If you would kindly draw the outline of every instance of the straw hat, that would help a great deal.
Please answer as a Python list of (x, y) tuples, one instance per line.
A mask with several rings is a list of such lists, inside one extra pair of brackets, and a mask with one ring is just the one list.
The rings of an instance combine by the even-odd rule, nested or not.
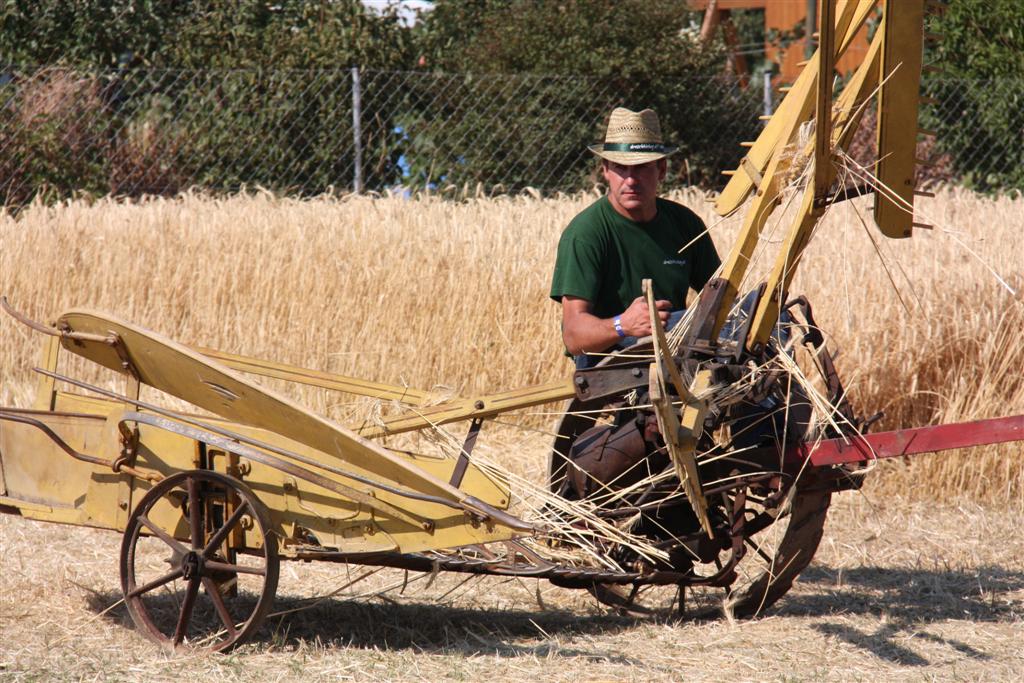
[(636, 113), (627, 108), (617, 107), (610, 114), (604, 143), (588, 146), (590, 151), (607, 160), (624, 165), (636, 165), (664, 158), (676, 152), (678, 148), (664, 144), (659, 121), (655, 112), (649, 108)]

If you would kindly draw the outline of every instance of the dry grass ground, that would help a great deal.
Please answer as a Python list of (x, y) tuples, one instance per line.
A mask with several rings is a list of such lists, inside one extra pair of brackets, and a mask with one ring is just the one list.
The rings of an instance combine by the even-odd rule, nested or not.
[[(99, 614), (117, 601), (117, 535), (0, 517), (0, 678), (138, 679), (212, 676), (234, 680), (480, 678), (576, 680), (777, 679), (1019, 679), (1024, 608), (1024, 464), (1017, 444), (892, 464), (873, 475), (864, 494), (849, 494), (830, 517), (816, 562), (771, 617), (743, 624), (638, 622), (609, 614), (576, 594), (547, 586), (529, 582), (472, 581), (443, 576), (429, 591), (351, 601), (339, 594), (292, 616), (273, 620), (264, 638), (241, 653), (221, 658), (168, 659), (128, 629), (121, 608)], [(0, 291), (28, 315), (47, 321), (71, 306), (105, 310), (183, 341), (357, 376), (468, 395), (561, 378), (570, 370), (559, 345), (557, 309), (545, 296), (559, 230), (591, 197), (503, 198), (460, 202), (358, 198), (293, 201), (258, 195), (217, 200), (194, 197), (129, 204), (107, 201), (29, 208), (18, 217), (0, 216)], [(920, 210), (938, 228), (902, 242), (884, 242), (862, 226), (863, 200), (835, 207), (824, 222), (792, 290), (810, 295), (818, 318), (841, 353), (838, 363), (862, 414), (885, 410), (887, 428), (1024, 413), (1024, 201), (943, 190)], [(479, 448), (520, 473), (540, 480), (554, 407), (507, 419), (530, 429), (488, 425)], [(28, 405), (38, 337), (8, 319), (0, 322), (0, 405)], [(278, 609), (298, 607), (343, 585), (346, 569), (333, 566), (285, 565)], [(298, 397), (318, 411), (346, 420), (368, 407), (308, 390)], [(707, 218), (721, 252), (731, 243), (738, 221), (717, 221), (697, 195), (680, 196)], [(390, 572), (377, 587), (402, 577)]]
[(423, 579), (384, 597), (349, 598), (402, 582), (403, 574), (389, 569), (348, 590), (333, 594), (362, 569), (320, 563), (284, 565), (275, 610), (309, 609), (270, 619), (257, 641), (227, 656), (170, 657), (138, 636), (120, 604), (116, 564), (118, 534), (0, 517), (0, 587), (0, 678), (7, 680), (223, 680), (236, 681), (391, 680), (620, 681), (909, 680), (1016, 681), (1024, 675), (1024, 560), (1018, 535), (1024, 519), (1020, 512), (1003, 515), (972, 505), (954, 506), (883, 502), (847, 493), (832, 511), (816, 561), (770, 616), (752, 621), (677, 622), (619, 617), (599, 607), (585, 595), (531, 580), (509, 581), (442, 575), (426, 590)]

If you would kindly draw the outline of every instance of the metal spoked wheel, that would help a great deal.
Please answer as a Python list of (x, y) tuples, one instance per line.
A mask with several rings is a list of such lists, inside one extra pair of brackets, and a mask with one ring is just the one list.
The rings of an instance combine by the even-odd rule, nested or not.
[[(738, 498), (744, 525), (742, 555), (733, 568), (734, 576), (727, 587), (697, 584), (683, 587), (685, 612), (699, 616), (718, 611), (736, 618), (751, 618), (765, 611), (789, 591), (797, 577), (811, 561), (820, 542), (831, 497), (831, 490), (797, 484), (790, 486), (781, 503), (768, 502), (747, 487), (722, 496), (722, 509), (736, 505)], [(706, 577), (727, 562), (733, 550), (729, 547), (695, 566), (695, 574)]]
[[(591, 591), (602, 603), (630, 612), (668, 615), (679, 612), (698, 617), (724, 612), (737, 618), (753, 617), (770, 607), (791, 588), (796, 577), (811, 561), (821, 539), (832, 492), (802, 477), (793, 479), (781, 474), (769, 483), (741, 484), (709, 498), (718, 543), (690, 544), (689, 558), (693, 561), (692, 573), (683, 585), (597, 586)], [(574, 400), (569, 402), (558, 429), (549, 471), (551, 489), (557, 492), (566, 476), (566, 455), (580, 435), (602, 417), (601, 406)], [(729, 532), (741, 517), (743, 547), (730, 573), (728, 565), (735, 551), (728, 540)], [(709, 581), (724, 568), (729, 576), (727, 581)], [(610, 401), (611, 406), (621, 406), (621, 402)]]
[(269, 536), (269, 518), (265, 507), (245, 484), (229, 476), (211, 471), (196, 470), (172, 475), (157, 484), (141, 500), (129, 518), (122, 545), (120, 563), (122, 586), (125, 602), (134, 623), (146, 636), (165, 647), (215, 651), (225, 651), (243, 642), (258, 629), (271, 606), (276, 591), (279, 569), (276, 540)]

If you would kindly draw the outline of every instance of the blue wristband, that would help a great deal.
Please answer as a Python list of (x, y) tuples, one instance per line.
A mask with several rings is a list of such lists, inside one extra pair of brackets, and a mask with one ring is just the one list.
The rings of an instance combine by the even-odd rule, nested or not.
[(624, 338), (626, 335), (623, 329), (621, 322), (621, 316), (616, 316), (613, 321), (613, 325), (615, 330), (617, 334), (620, 338)]

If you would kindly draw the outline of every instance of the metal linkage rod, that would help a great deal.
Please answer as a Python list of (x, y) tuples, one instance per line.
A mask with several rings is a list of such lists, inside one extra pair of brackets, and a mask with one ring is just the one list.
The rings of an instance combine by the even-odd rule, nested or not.
[(109, 467), (114, 472), (122, 472), (151, 481), (158, 481), (163, 478), (157, 473), (141, 471), (129, 465), (82, 453), (76, 450), (54, 431), (51, 427), (40, 420), (21, 414), (5, 411), (0, 411), (0, 419), (28, 425), (40, 430), (61, 449), (74, 459), (82, 462)]
[(881, 459), (1024, 440), (1024, 415), (1019, 415), (955, 424), (949, 424), (906, 429), (833, 439), (816, 443), (805, 443), (794, 446), (787, 450), (786, 458), (802, 460), (809, 458), (812, 466), (822, 466), (857, 463), (877, 459)]

